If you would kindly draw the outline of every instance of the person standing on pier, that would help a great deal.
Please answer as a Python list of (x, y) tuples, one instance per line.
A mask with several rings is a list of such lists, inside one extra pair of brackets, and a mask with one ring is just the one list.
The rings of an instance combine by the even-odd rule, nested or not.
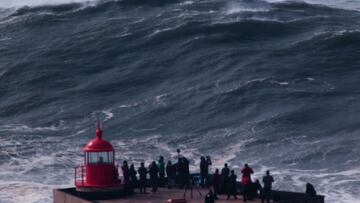
[(143, 161), (141, 164), (141, 165), (138, 170), (139, 176), (140, 177), (139, 181), (140, 193), (142, 193), (142, 191), (145, 195), (146, 193), (146, 176), (148, 172), (144, 165)]
[(267, 202), (268, 203), (270, 202), (271, 194), (272, 184), (274, 181), (273, 177), (270, 175), (270, 171), (268, 170), (267, 169), (266, 174), (263, 178), (264, 188), (263, 186), (262, 195), (262, 203), (266, 200)]
[(243, 177), (249, 177), (250, 179), (251, 182), (251, 174), (252, 174), (254, 173), (252, 168), (247, 165), (249, 164), (245, 164), (243, 169), (241, 170), (242, 176)]
[(127, 187), (129, 184), (129, 168), (128, 164), (126, 160), (124, 160), (123, 163), (122, 167), (121, 167), (123, 175), (124, 181), (124, 185)]
[(216, 169), (214, 174), (213, 175), (212, 182), (214, 190), (214, 195), (215, 199), (218, 199), (217, 195), (219, 194), (220, 183), (221, 181), (221, 177), (219, 173), (219, 169)]
[(178, 158), (178, 162), (174, 165), (176, 165), (176, 181), (179, 186), (180, 184), (181, 189), (184, 185), (183, 181), (184, 179), (184, 175), (185, 177), (184, 172), (183, 160), (182, 158)]
[(159, 170), (157, 166), (155, 161), (154, 161), (150, 164), (149, 168), (150, 180), (150, 182), (152, 186), (152, 192), (156, 192), (158, 187), (158, 176)]
[(251, 178), (251, 174), (253, 174), (253, 172), (252, 168), (249, 167), (248, 164), (245, 164), (244, 168), (241, 170), (242, 176), (243, 195), (243, 199), (244, 201), (253, 199), (252, 198), (251, 195), (251, 189), (252, 183)]
[(181, 159), (183, 159), (184, 175), (184, 180), (183, 180), (185, 184), (184, 186), (188, 187), (190, 184), (192, 180), (190, 182), (191, 177), (190, 176), (190, 164), (189, 160), (184, 157)]
[(226, 163), (225, 162), (224, 167), (221, 171), (221, 179), (219, 192), (226, 192), (226, 188), (228, 183), (228, 178), (230, 173), (230, 169), (228, 168), (228, 164)]
[(159, 186), (163, 186), (165, 182), (165, 165), (164, 158), (165, 157), (161, 156), (160, 157), (157, 164), (159, 171)]
[(168, 162), (166, 166), (167, 183), (169, 189), (171, 189), (173, 186), (174, 188), (176, 176), (176, 165), (173, 165), (171, 161), (168, 161)]
[(234, 199), (237, 199), (236, 195), (237, 191), (236, 192), (237, 180), (237, 175), (236, 177), (235, 173), (233, 169), (231, 172), (231, 174), (229, 178), (227, 190), (227, 199), (229, 200), (231, 195), (235, 196), (234, 197)]
[(251, 194), (251, 180), (249, 176), (243, 176), (242, 179), (241, 184), (242, 182), (243, 192), (243, 201), (246, 202), (247, 200), (251, 200), (252, 199)]
[(205, 157), (201, 157), (200, 162), (200, 173), (201, 181), (200, 183), (202, 187), (208, 186), (208, 182), (209, 170), (209, 165), (208, 161), (206, 161)]
[(137, 180), (136, 175), (137, 173), (135, 169), (133, 164), (130, 165), (129, 174), (129, 180), (130, 192), (133, 193), (133, 189), (137, 186)]

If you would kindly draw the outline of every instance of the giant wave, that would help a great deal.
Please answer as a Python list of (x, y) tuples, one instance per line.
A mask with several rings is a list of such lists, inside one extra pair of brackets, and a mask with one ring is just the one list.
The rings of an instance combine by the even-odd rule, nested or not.
[(192, 159), (192, 169), (196, 170), (200, 155), (211, 155), (217, 168), (227, 161), (236, 170), (247, 162), (252, 164), (258, 178), (269, 168), (276, 178), (275, 188), (303, 191), (306, 182), (312, 182), (320, 194), (326, 195), (327, 202), (355, 202), (360, 198), (357, 189), (360, 181), (359, 137), (359, 121), (358, 66), (360, 58), (358, 49), (360, 33), (358, 5), (352, 1), (328, 1), (324, 0), (302, 1), (235, 1), (207, 0), (201, 1), (161, 0), (84, 1), (80, 0), (32, 1), (20, 0), (0, 3), (0, 127), (0, 202), (51, 202), (51, 188), (72, 185), (72, 167), (82, 162), (82, 146), (94, 135), (93, 115), (99, 112), (104, 121), (105, 135), (116, 146), (118, 162), (127, 159), (134, 163), (151, 160), (162, 154), (168, 159), (175, 155), (177, 148), (181, 148), (185, 156)]

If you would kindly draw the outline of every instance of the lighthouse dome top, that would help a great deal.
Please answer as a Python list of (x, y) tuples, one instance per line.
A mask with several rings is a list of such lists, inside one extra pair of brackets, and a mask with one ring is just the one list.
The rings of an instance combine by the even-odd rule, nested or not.
[(84, 151), (89, 152), (103, 152), (112, 151), (114, 150), (112, 145), (107, 141), (102, 139), (102, 130), (99, 128), (97, 128), (96, 131), (96, 138), (92, 139), (84, 148)]

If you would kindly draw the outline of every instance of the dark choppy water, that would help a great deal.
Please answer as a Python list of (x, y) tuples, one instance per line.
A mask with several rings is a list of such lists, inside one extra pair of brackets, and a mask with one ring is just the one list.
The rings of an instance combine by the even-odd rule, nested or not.
[(198, 156), (210, 154), (218, 166), (228, 161), (236, 169), (248, 161), (260, 177), (266, 169), (272, 170), (276, 179), (275, 188), (302, 191), (307, 181), (314, 184), (319, 193), (327, 195), (327, 202), (360, 202), (359, 190), (360, 186), (360, 91), (360, 23), (360, 4), (356, 1), (341, 1), (321, 0), (304, 3), (295, 1), (217, 0), (186, 1), (182, 0), (131, 0), (88, 2), (14, 0), (0, 2), (0, 202), (51, 202), (51, 188), (72, 185), (73, 167), (82, 161), (81, 149), (94, 134), (94, 114), (99, 111), (104, 122), (105, 136), (116, 146), (118, 162), (128, 158), (133, 162), (148, 161), (162, 154), (169, 158), (179, 146), (186, 156), (198, 160)]

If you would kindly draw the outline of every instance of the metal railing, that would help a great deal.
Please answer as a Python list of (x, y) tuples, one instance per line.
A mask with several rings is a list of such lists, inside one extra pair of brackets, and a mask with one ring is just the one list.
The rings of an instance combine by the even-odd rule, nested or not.
[[(86, 167), (83, 165), (78, 166), (74, 167), (74, 184), (77, 186), (85, 186), (86, 180)], [(120, 170), (118, 165), (115, 165), (115, 170), (117, 171), (118, 175), (118, 180), (123, 181), (123, 175), (120, 167)]]
[(81, 165), (74, 168), (74, 184), (77, 186), (83, 186), (86, 181), (86, 171), (84, 165)]

